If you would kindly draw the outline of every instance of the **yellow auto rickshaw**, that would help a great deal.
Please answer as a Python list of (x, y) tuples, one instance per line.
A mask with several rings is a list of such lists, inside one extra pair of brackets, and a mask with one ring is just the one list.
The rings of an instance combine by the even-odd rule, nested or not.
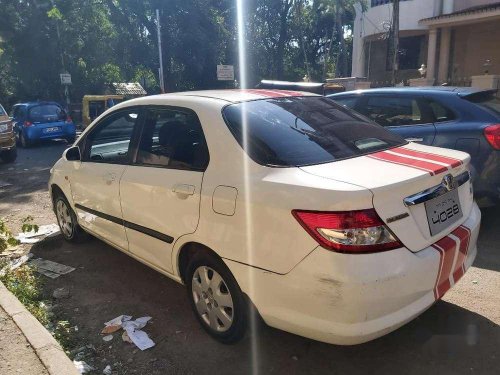
[(124, 100), (124, 96), (120, 95), (84, 95), (82, 103), (82, 119), (83, 127), (85, 128), (96, 118), (108, 109)]

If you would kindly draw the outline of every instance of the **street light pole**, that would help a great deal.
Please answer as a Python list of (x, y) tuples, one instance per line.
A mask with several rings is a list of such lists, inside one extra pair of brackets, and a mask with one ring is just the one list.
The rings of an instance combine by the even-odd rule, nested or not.
[(392, 43), (393, 43), (392, 69), (392, 84), (396, 86), (398, 78), (399, 62), (399, 14), (400, 14), (399, 10), (400, 0), (393, 0), (393, 17), (392, 21), (393, 37)]
[(161, 33), (160, 16), (159, 9), (156, 9), (157, 27), (158, 46), (159, 52), (159, 65), (160, 63), (159, 72), (159, 77), (160, 87), (161, 93), (165, 93), (164, 77), (163, 66), (162, 45), (161, 38)]

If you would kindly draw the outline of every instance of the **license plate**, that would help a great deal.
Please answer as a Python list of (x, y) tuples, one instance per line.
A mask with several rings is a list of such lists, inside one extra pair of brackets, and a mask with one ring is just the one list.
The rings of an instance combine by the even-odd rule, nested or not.
[(455, 189), (429, 201), (425, 202), (425, 206), (430, 232), (432, 236), (436, 235), (459, 220), (463, 215), (458, 194), (458, 189)]
[(45, 133), (50, 133), (59, 131), (61, 129), (58, 127), (49, 127), (51, 128), (46, 128), (42, 131)]
[(8, 125), (6, 124), (0, 124), (0, 132), (4, 132), (7, 131), (8, 127)]

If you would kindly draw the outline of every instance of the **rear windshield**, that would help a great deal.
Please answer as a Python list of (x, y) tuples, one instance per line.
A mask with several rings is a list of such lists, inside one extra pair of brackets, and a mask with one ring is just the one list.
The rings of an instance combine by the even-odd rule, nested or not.
[[(290, 97), (246, 102), (230, 105), (224, 108), (223, 115), (232, 134), (253, 160), (262, 165), (287, 167), (292, 166), (301, 166), (325, 163), (358, 156), (401, 145), (406, 143), (401, 137), (362, 117), (350, 110), (336, 104), (330, 98), (320, 97)], [(244, 139), (244, 128), (246, 128), (246, 143)]]
[(492, 112), (496, 115), (500, 115), (500, 99), (497, 97), (489, 93), (485, 94), (467, 96), (465, 99), (478, 105)]
[(37, 122), (46, 122), (62, 120), (66, 120), (66, 114), (64, 110), (59, 106), (55, 104), (43, 104), (41, 105), (37, 105), (29, 109), (29, 117), (32, 121)]

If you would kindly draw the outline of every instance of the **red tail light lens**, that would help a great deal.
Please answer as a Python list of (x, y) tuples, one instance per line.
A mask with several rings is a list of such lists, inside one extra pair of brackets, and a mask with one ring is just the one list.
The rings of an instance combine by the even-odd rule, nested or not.
[(293, 210), (292, 214), (307, 232), (324, 248), (338, 252), (347, 253), (363, 253), (384, 251), (401, 247), (403, 246), (397, 238), (391, 233), (377, 214), (373, 209), (341, 212), (325, 212)]
[(69, 116), (67, 116), (66, 119), (65, 123), (66, 122), (67, 123), (71, 123), (72, 122), (72, 118)]
[(486, 139), (494, 149), (499, 150), (500, 150), (500, 124), (496, 124), (488, 126), (484, 130), (484, 135)]
[(29, 127), (33, 125), (33, 123), (29, 121), (24, 121), (24, 124), (23, 122), (24, 127)]

